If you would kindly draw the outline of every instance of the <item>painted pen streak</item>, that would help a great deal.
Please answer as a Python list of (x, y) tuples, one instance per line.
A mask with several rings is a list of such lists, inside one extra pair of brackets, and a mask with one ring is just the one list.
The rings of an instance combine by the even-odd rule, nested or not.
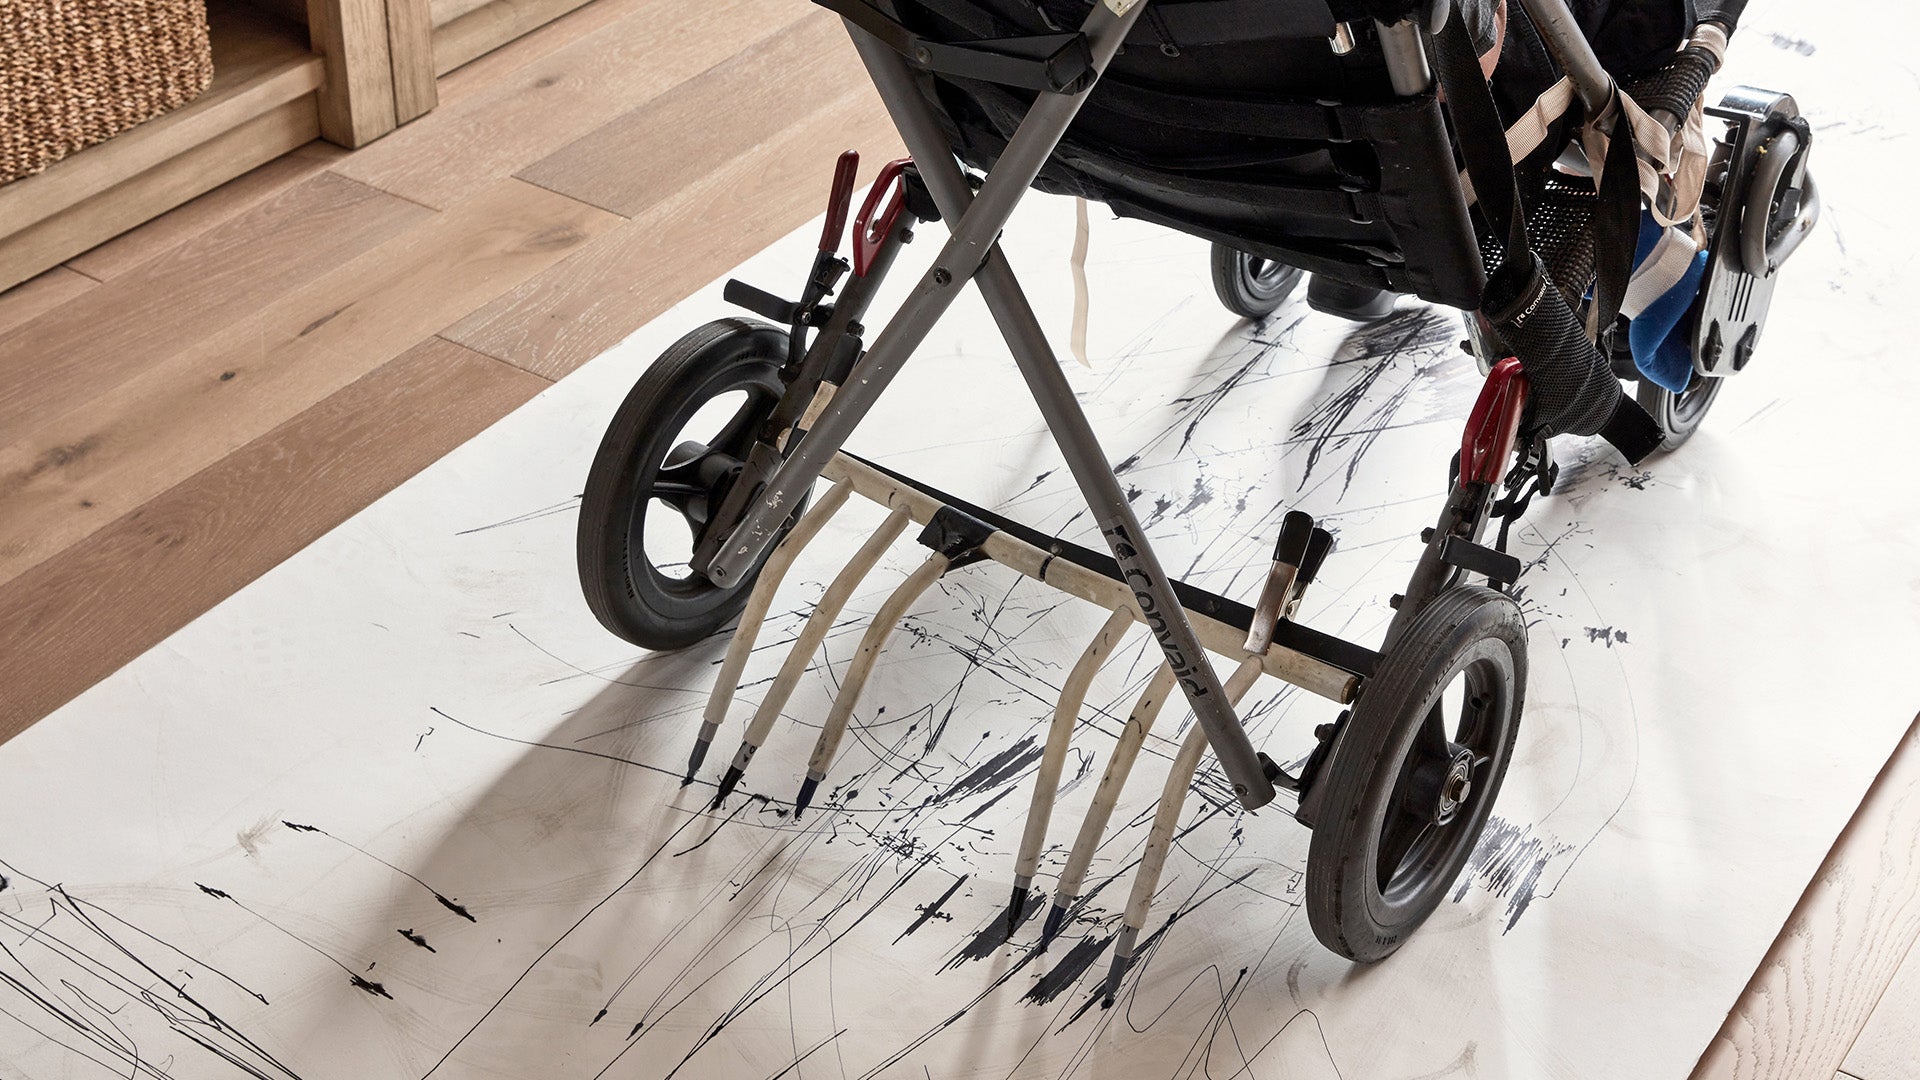
[[(20, 969), (20, 975), (0, 970), (0, 982), (23, 996), (34, 1007), (133, 1070), (126, 1075), (165, 1078), (172, 1074), (141, 1058), (121, 1024), (131, 1025), (136, 1014), (127, 1011), (130, 1006), (145, 1012), (204, 1051), (256, 1080), (298, 1080), (298, 1075), (199, 1001), (191, 992), (106, 929), (96, 914), (165, 948), (181, 960), (215, 974), (261, 1002), (266, 998), (159, 938), (99, 906), (72, 896), (63, 886), (37, 880), (8, 865), (16, 878), (32, 881), (44, 890), (53, 914), (36, 927), (11, 914), (0, 913), (0, 923), (23, 931), (18, 953), (0, 946), (0, 951)], [(56, 981), (97, 1015), (120, 1017), (109, 1032), (49, 996), (48, 980)], [(0, 1011), (73, 1053), (118, 1073), (119, 1069), (47, 1033), (10, 1009)], [(21, 955), (30, 948), (46, 953), (46, 963), (62, 970), (42, 975)], [(61, 916), (71, 920), (87, 938), (71, 939), (48, 925)], [(125, 999), (110, 1007), (101, 999), (115, 995)], [(115, 966), (124, 962), (138, 971), (132, 974)], [(27, 980), (46, 992), (34, 991)], [(189, 980), (192, 973), (179, 969)]]
[(1576, 852), (1574, 846), (1535, 836), (1532, 827), (1514, 824), (1492, 814), (1451, 899), (1456, 903), (1462, 900), (1472, 885), (1477, 884), (1505, 902), (1508, 918), (1503, 934), (1514, 927), (1538, 895), (1541, 882), (1547, 868), (1555, 859)]
[(457, 531), (454, 536), (466, 536), (536, 520), (576, 509), (582, 497), (575, 496), (567, 500), (490, 524)]
[(329, 953), (263, 915), (224, 891), (195, 881), (196, 886), (208, 896), (229, 901), (263, 923), (325, 958), (348, 974), (352, 985), (370, 994), (391, 1000), (392, 996), (381, 983), (366, 979)]
[(283, 820), (283, 825), (293, 831), (326, 836), (377, 862), (391, 870), (408, 878), (428, 891), (445, 908), (470, 922), (477, 922), (476, 917), (464, 906), (444, 895), (414, 874), (408, 872), (352, 843), (316, 826)]
[[(506, 1000), (521, 983), (557, 948), (596, 912), (638, 878), (682, 833), (701, 817), (691, 816), (679, 826), (618, 886), (594, 904), (537, 956), (533, 962), (509, 984), (507, 988), (422, 1076), (423, 1080), (438, 1071), (452, 1056)], [(446, 714), (441, 714), (456, 723), (461, 723)]]
[[(878, 897), (838, 932), (826, 931), (825, 926), (835, 913), (848, 907), (864, 892), (864, 887), (851, 890), (820, 922), (799, 948), (805, 949), (815, 936), (824, 933), (827, 939), (797, 963), (790, 956), (778, 978), (766, 978), (714, 1021), (663, 1080), (669, 1080), (697, 1054), (716, 1039), (729, 1024), (786, 984), (877, 912), (929, 865), (935, 865), (938, 853), (954, 842), (964, 829), (956, 826), (946, 836), (921, 842), (916, 839), (910, 849), (920, 852), (912, 857), (905, 872), (887, 886)], [(639, 1042), (629, 1042), (595, 1077), (605, 1076)]]
[(938, 898), (931, 903), (918, 909), (921, 913), (919, 917), (897, 936), (892, 943), (897, 944), (935, 918), (951, 921), (952, 915), (942, 910), (947, 901), (951, 899), (967, 880), (969, 875), (963, 874)]
[(778, 1080), (796, 1073), (802, 1063), (815, 1053), (827, 1046), (845, 1034), (849, 1030), (843, 1028), (827, 1038), (822, 1040), (804, 1053), (800, 1055), (790, 1064), (778, 1072), (771, 1075), (767, 1080)]
[(1350, 485), (1362, 460), (1404, 404), (1416, 382), (1409, 380), (1396, 388), (1366, 416), (1371, 425), (1365, 432), (1352, 431), (1350, 421), (1382, 377), (1406, 352), (1432, 344), (1434, 333), (1433, 321), (1423, 315), (1409, 328), (1357, 378), (1317, 406), (1294, 427), (1290, 442), (1308, 444), (1297, 487), (1304, 488), (1325, 452), (1359, 439), (1345, 471), (1342, 494)]

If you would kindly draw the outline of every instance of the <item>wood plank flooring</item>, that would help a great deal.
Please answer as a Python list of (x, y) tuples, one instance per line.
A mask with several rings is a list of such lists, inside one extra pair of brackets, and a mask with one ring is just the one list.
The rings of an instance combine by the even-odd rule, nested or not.
[[(900, 147), (835, 20), (798, 0), (597, 0), (441, 78), (435, 111), (354, 153), (313, 143), (0, 295), (0, 741), (25, 728), (719, 274), (818, 212), (834, 155), (849, 145), (862, 149), (866, 176)], [(1920, 734), (1911, 734), (1840, 841), (1699, 1067), (1696, 1077), (1920, 1080), (1920, 760)]]

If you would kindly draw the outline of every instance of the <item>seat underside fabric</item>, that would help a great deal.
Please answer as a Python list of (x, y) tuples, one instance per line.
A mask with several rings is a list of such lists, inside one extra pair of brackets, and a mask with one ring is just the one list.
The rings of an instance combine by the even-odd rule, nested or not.
[[(1463, 309), (1477, 306), (1484, 281), (1475, 232), (1460, 194), (1450, 138), (1436, 94), (1394, 96), (1377, 47), (1335, 55), (1325, 36), (1335, 22), (1365, 14), (1350, 0), (1152, 0), (1040, 176), (1035, 187), (1103, 202), (1120, 215), (1142, 218), (1353, 283), (1409, 293)], [(917, 33), (936, 40), (975, 40), (1060, 32), (1080, 26), (1090, 8), (1089, 0), (894, 0), (896, 16)], [(1030, 106), (1033, 93), (967, 79), (928, 75), (920, 81), (960, 157), (975, 168), (990, 169)], [(1684, 35), (1682, 0), (1641, 0), (1628, 4), (1575, 0), (1575, 12), (1617, 74), (1660, 61)], [(1517, 117), (1559, 76), (1518, 4), (1509, 4), (1505, 47), (1494, 84), (1502, 114)], [(1492, 41), (1494, 0), (1462, 0), (1462, 18), (1482, 48)], [(1658, 47), (1640, 44), (1650, 33), (1661, 38)]]

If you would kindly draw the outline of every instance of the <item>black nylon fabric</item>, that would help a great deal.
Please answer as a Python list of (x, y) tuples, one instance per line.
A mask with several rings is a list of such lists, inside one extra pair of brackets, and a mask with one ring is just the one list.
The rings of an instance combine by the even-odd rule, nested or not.
[[(1454, 155), (1435, 95), (1403, 100), (1393, 93), (1378, 49), (1368, 43), (1344, 56), (1333, 54), (1323, 33), (1332, 18), (1412, 6), (1357, 9), (1358, 0), (1152, 0), (1034, 186), (1099, 201), (1120, 215), (1145, 219), (1357, 285), (1410, 293), (1454, 307), (1477, 307), (1485, 278), (1478, 241), (1446, 162)], [(918, 34), (935, 41), (964, 41), (1061, 32), (1079, 27), (1092, 0), (873, 0)], [(919, 80), (959, 156), (976, 169), (991, 169), (1032, 102), (1033, 92), (953, 77), (927, 75)], [(1504, 124), (1521, 114), (1559, 76), (1516, 0), (1510, 0), (1506, 44), (1493, 88)], [(1682, 23), (1683, 0), (1575, 0), (1583, 23), (1613, 42), (1631, 26)], [(1479, 50), (1491, 40), (1495, 0), (1458, 0), (1457, 14)], [(1663, 17), (1625, 12), (1632, 7), (1667, 9)], [(1522, 169), (1522, 187), (1536, 183), (1539, 169)], [(1578, 118), (1568, 117), (1557, 134), (1567, 135)]]

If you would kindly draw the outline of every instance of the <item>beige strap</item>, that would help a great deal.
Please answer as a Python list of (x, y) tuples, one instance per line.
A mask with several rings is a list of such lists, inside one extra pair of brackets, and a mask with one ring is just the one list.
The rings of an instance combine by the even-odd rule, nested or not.
[(1090, 231), (1088, 203), (1084, 198), (1076, 198), (1076, 231), (1070, 257), (1070, 267), (1073, 286), (1073, 309), (1069, 343), (1072, 356), (1084, 366), (1091, 369), (1087, 348), (1087, 339), (1090, 299), (1085, 266), (1089, 247)]
[(1634, 271), (1620, 308), (1620, 314), (1630, 319), (1636, 317), (1683, 278), (1699, 250), (1693, 238), (1686, 230), (1670, 227), (1665, 230), (1646, 260)]

